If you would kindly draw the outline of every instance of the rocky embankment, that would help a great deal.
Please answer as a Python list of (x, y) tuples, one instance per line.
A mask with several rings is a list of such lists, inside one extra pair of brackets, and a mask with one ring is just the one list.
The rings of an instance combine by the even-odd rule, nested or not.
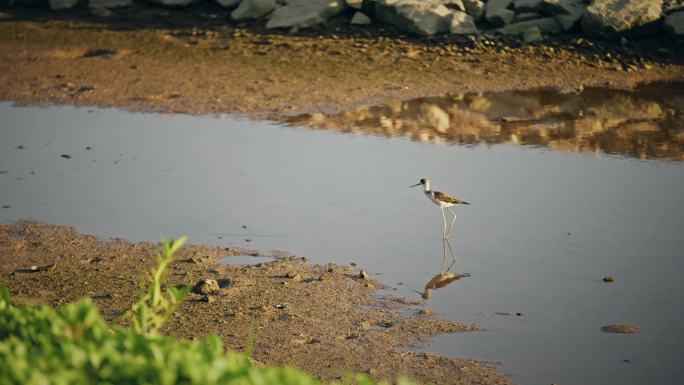
[[(145, 2), (165, 7), (184, 7), (208, 1), (214, 1), (221, 6), (232, 10), (229, 17), (234, 21), (251, 21), (264, 22), (267, 29), (284, 29), (295, 31), (320, 25), (330, 19), (344, 14), (348, 16), (348, 23), (356, 25), (368, 25), (373, 23), (388, 24), (410, 34), (426, 36), (441, 34), (451, 34), (493, 37), (500, 35), (515, 36), (528, 43), (540, 42), (547, 35), (568, 31), (578, 31), (592, 36), (610, 39), (627, 39), (663, 34), (673, 38), (684, 37), (684, 0), (149, 0)], [(30, 6), (43, 5), (55, 10), (69, 9), (86, 4), (79, 0), (9, 0), (11, 6)], [(85, 0), (94, 15), (106, 17), (112, 14), (111, 9), (131, 6), (135, 0)]]

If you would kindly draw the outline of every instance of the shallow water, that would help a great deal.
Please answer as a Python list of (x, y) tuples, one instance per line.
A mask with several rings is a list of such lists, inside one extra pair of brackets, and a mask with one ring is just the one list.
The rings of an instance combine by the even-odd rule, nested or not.
[[(153, 241), (161, 233), (172, 236), (188, 235), (193, 243), (285, 250), (310, 257), (314, 263), (356, 263), (396, 289), (393, 294), (420, 300), (424, 287), (442, 267), (441, 214), (418, 190), (407, 187), (428, 176), (435, 187), (472, 203), (461, 208), (451, 241), (460, 259), (451, 271), (472, 275), (432, 291), (428, 304), (442, 316), (482, 325), (490, 331), (440, 336), (426, 348), (444, 354), (503, 362), (502, 370), (520, 384), (678, 384), (683, 373), (679, 342), (683, 339), (684, 309), (680, 296), (684, 289), (684, 207), (684, 164), (671, 159), (681, 159), (682, 129), (671, 117), (681, 116), (681, 111), (661, 100), (654, 103), (666, 114), (642, 118), (642, 124), (654, 126), (670, 135), (658, 146), (644, 139), (646, 151), (615, 151), (601, 147), (590, 154), (555, 150), (548, 143), (522, 147), (511, 141), (471, 140), (465, 145), (444, 146), (397, 137), (340, 135), (338, 130), (305, 131), (267, 123), (220, 118), (134, 114), (120, 111), (65, 108), (38, 109), (0, 105), (0, 207), (0, 220), (7, 222), (29, 217), (50, 223), (73, 224), (81, 232)], [(610, 323), (629, 323), (641, 328), (636, 335), (605, 334), (599, 328)], [(630, 129), (624, 132), (614, 126), (611, 137), (644, 138)], [(612, 285), (601, 281), (606, 274), (616, 278)], [(656, 149), (666, 148), (665, 156), (652, 155)], [(637, 160), (632, 156), (667, 160)]]

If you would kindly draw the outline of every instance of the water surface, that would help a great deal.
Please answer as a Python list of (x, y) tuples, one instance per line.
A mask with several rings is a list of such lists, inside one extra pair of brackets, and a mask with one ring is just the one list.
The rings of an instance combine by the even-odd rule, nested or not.
[(386, 137), (408, 137), (417, 141), (440, 144), (471, 145), (482, 143), (536, 146), (569, 152), (618, 154), (643, 159), (661, 159), (684, 160), (684, 82), (680, 83), (648, 84), (633, 90), (618, 90), (599, 88), (588, 88), (572, 93), (561, 93), (552, 89), (453, 94), (446, 97), (428, 97), (405, 101), (394, 101), (378, 106), (366, 106), (336, 114), (307, 114), (284, 119), (286, 123), (296, 126), (352, 133), (371, 134)]
[[(434, 145), (435, 140), (416, 142), (411, 130), (394, 138), (339, 134), (346, 129), (306, 131), (267, 123), (220, 118), (134, 114), (120, 111), (65, 108), (41, 109), (0, 105), (0, 207), (0, 220), (7, 222), (29, 217), (56, 224), (72, 224), (81, 232), (140, 240), (155, 240), (161, 232), (169, 236), (188, 235), (192, 242), (266, 250), (283, 249), (310, 257), (314, 263), (355, 263), (394, 287), (393, 294), (417, 299), (442, 266), (441, 213), (417, 188), (407, 188), (428, 176), (435, 187), (472, 203), (461, 208), (451, 241), (460, 259), (451, 271), (471, 275), (432, 291), (428, 304), (443, 317), (480, 324), (490, 331), (440, 336), (425, 348), (444, 354), (503, 362), (502, 370), (520, 384), (679, 384), (684, 373), (679, 342), (683, 340), (684, 244), (684, 164), (680, 163), (682, 130), (676, 92), (667, 97), (644, 97), (655, 104), (642, 110), (663, 112), (612, 125), (607, 135), (639, 146), (624, 146), (612, 139), (597, 140), (597, 150), (585, 151), (584, 139), (563, 136), (570, 121), (548, 115), (518, 123), (515, 142), (508, 131), (517, 116), (503, 107), (528, 104), (522, 96), (487, 110), (479, 119), (501, 129), (500, 139), (476, 130), (471, 141), (443, 135), (445, 142), (468, 145)], [(626, 322), (642, 328), (637, 335), (617, 335), (600, 332), (601, 325)], [(613, 110), (607, 94), (594, 109)], [(520, 147), (531, 137), (554, 138)], [(578, 144), (572, 151), (554, 151), (571, 142)], [(559, 131), (544, 129), (557, 118)], [(454, 105), (452, 101), (431, 100), (438, 106)], [(616, 279), (611, 285), (600, 280), (608, 274)], [(570, 97), (546, 95), (541, 102)], [(492, 107), (504, 103), (490, 95)], [(403, 127), (414, 123), (407, 114)], [(603, 127), (592, 137), (602, 137)]]

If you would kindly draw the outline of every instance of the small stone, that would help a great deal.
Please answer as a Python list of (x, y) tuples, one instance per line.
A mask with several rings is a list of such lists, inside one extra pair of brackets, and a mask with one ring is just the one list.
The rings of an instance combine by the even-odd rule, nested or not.
[(363, 270), (361, 270), (357, 276), (357, 278), (364, 280), (370, 279), (369, 278), (369, 276), (367, 272)]
[(35, 265), (32, 265), (30, 268), (31, 271), (37, 271), (38, 269), (39, 268)]
[(603, 278), (603, 282), (610, 283), (614, 282), (614, 278), (611, 276), (606, 276)]
[(276, 303), (275, 308), (279, 309), (283, 309), (287, 307), (287, 305), (285, 304), (277, 304)]
[(423, 316), (431, 316), (435, 315), (435, 312), (429, 309), (421, 309), (417, 311), (417, 314)]
[(296, 281), (301, 281), (302, 277), (301, 275), (293, 271), (291, 271), (286, 274), (286, 278), (292, 279)]
[(602, 327), (601, 330), (607, 333), (633, 334), (638, 333), (640, 329), (636, 326), (624, 324), (613, 324), (607, 325)]
[(193, 292), (205, 295), (217, 293), (220, 289), (219, 283), (213, 279), (205, 279), (196, 283), (193, 288)]
[(217, 301), (217, 299), (213, 296), (208, 295), (203, 297), (200, 300), (203, 302), (212, 303)]
[(67, 159), (71, 159), (72, 157), (70, 155), (66, 154), (62, 154), (61, 157)]

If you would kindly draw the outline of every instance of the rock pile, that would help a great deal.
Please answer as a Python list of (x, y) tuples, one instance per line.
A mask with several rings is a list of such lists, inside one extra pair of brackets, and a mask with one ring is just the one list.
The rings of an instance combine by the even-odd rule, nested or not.
[[(442, 34), (477, 35), (483, 33), (519, 36), (530, 43), (539, 40), (543, 34), (550, 34), (572, 30), (581, 31), (589, 35), (610, 39), (647, 36), (665, 32), (674, 37), (684, 37), (684, 0), (136, 0), (168, 7), (182, 7), (206, 1), (214, 1), (221, 6), (232, 9), (230, 18), (237, 21), (266, 19), (266, 28), (282, 28), (294, 31), (322, 24), (332, 18), (344, 13), (350, 24), (361, 25), (380, 23), (392, 25), (407, 33), (426, 36)], [(130, 6), (134, 0), (89, 0), (88, 6), (98, 15), (108, 15), (104, 10), (112, 8)], [(44, 0), (53, 10), (74, 8), (79, 2), (75, 0)], [(10, 0), (10, 5), (35, 5), (38, 0)]]

